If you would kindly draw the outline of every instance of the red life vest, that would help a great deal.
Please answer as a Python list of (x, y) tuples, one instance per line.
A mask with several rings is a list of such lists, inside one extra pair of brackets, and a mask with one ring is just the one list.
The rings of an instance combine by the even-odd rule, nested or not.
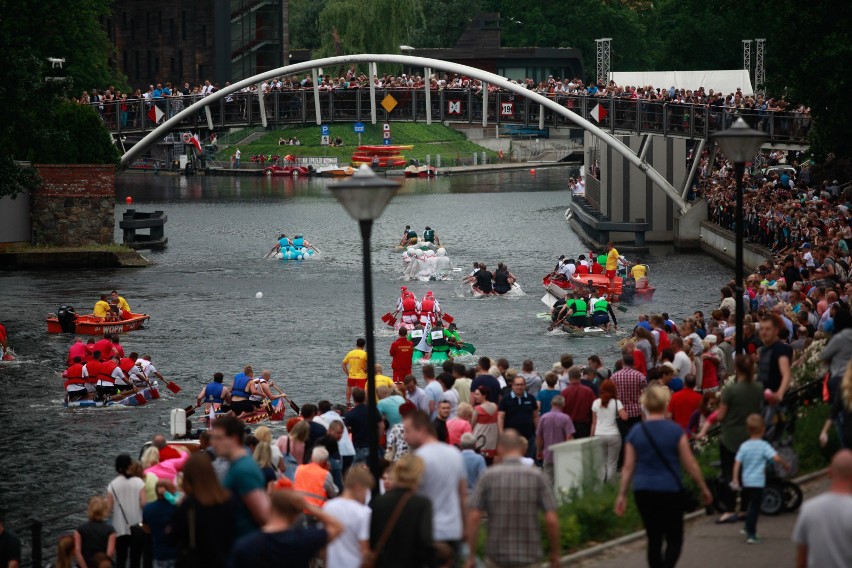
[(589, 270), (587, 266), (582, 264), (578, 264), (577, 267), (576, 273), (579, 274), (588, 274)]
[(430, 313), (434, 311), (435, 306), (435, 302), (434, 298), (428, 297), (421, 302), (421, 313)]
[(68, 384), (86, 384), (86, 380), (83, 379), (82, 370), (83, 372), (83, 364), (77, 363), (69, 366), (64, 374), (66, 379), (65, 384), (66, 388)]
[(97, 380), (113, 385), (115, 380), (112, 376), (112, 373), (118, 365), (112, 360), (108, 360), (101, 363)]
[(86, 363), (86, 367), (88, 375), (87, 380), (88, 383), (95, 384), (98, 380), (102, 364), (101, 362), (93, 359)]
[(119, 363), (119, 368), (126, 374), (130, 373), (129, 372), (135, 364), (135, 360), (128, 358), (122, 358)]
[(404, 316), (416, 315), (417, 311), (416, 300), (410, 297), (405, 297), (402, 302), (403, 312), (402, 312)]

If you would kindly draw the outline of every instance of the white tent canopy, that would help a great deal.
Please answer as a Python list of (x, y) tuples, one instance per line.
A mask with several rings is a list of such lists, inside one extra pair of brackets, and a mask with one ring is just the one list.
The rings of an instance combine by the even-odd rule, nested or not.
[(616, 84), (622, 86), (653, 86), (654, 88), (667, 89), (673, 86), (680, 89), (696, 90), (703, 86), (706, 93), (712, 88), (716, 93), (720, 92), (725, 95), (735, 93), (738, 88), (746, 95), (753, 95), (753, 90), (748, 71), (740, 69), (732, 70), (676, 71), (620, 72), (611, 72), (611, 78)]

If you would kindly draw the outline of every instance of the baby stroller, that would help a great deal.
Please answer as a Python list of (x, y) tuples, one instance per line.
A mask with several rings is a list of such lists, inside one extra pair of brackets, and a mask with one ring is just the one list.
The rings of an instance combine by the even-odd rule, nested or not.
[(788, 401), (786, 405), (766, 406), (763, 413), (766, 425), (765, 440), (772, 445), (781, 457), (790, 465), (789, 470), (774, 462), (767, 466), (766, 477), (766, 486), (763, 492), (761, 507), (761, 513), (768, 515), (776, 515), (783, 512), (795, 512), (802, 503), (803, 497), (801, 488), (790, 479), (798, 473), (798, 457), (793, 447), (793, 433), (795, 429), (795, 410), (796, 404)]

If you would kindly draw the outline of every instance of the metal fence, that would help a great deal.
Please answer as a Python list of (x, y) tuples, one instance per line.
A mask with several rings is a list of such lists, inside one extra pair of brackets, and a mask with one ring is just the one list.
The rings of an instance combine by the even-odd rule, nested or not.
[[(566, 95), (556, 95), (547, 97), (582, 117), (588, 117), (597, 104), (604, 112), (599, 125), (613, 133), (655, 134), (700, 139), (707, 139), (710, 134), (728, 127), (738, 113), (753, 127), (768, 134), (772, 143), (806, 143), (811, 123), (810, 116), (795, 112), (737, 110), (699, 105), (653, 102), (644, 100)], [(484, 111), (482, 94), (467, 90), (431, 91), (431, 116), (433, 121), (482, 124), (483, 111), (489, 124), (512, 125), (505, 134), (524, 136), (517, 128), (566, 127), (574, 125), (570, 120), (519, 95), (501, 92), (489, 92)], [(113, 134), (148, 132), (157, 126), (149, 115), (155, 105), (166, 119), (173, 116), (201, 98), (197, 95), (154, 100), (136, 99), (91, 103)], [(317, 113), (312, 90), (272, 91), (263, 96), (267, 124), (274, 126), (316, 124)], [(366, 121), (370, 119), (370, 96), (368, 90), (336, 90), (319, 92), (319, 115), (323, 123)], [(260, 100), (257, 93), (235, 93), (209, 106), (213, 129), (244, 126), (256, 126), (262, 123)], [(426, 96), (422, 90), (397, 90), (377, 89), (377, 121), (426, 121)], [(177, 128), (197, 129), (209, 127), (206, 111), (202, 110), (183, 121)], [(389, 94), (398, 103), (389, 113), (379, 103)]]

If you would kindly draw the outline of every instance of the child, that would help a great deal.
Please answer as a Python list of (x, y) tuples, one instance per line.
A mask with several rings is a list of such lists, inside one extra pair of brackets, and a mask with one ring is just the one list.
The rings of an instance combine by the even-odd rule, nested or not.
[(752, 544), (758, 542), (756, 527), (762, 499), (762, 494), (766, 479), (765, 469), (768, 461), (773, 460), (788, 469), (790, 465), (780, 457), (772, 446), (763, 439), (765, 425), (763, 417), (758, 414), (751, 414), (747, 419), (746, 423), (749, 439), (741, 445), (736, 455), (731, 486), (735, 490), (740, 489), (738, 481), (742, 472), (742, 488), (743, 496), (748, 502), (745, 526), (746, 542)]
[(544, 376), (546, 386), (539, 391), (536, 396), (539, 407), (539, 414), (542, 415), (551, 411), (551, 401), (553, 397), (560, 394), (560, 390), (557, 388), (558, 376), (555, 372), (549, 372)]

